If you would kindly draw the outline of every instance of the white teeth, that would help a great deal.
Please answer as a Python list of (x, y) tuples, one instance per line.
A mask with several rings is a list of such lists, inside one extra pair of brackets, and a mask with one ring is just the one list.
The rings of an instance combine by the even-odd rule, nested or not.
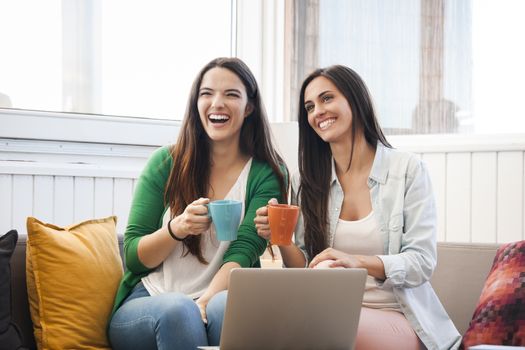
[(210, 116), (209, 114), (209, 119), (214, 120), (228, 120), (229, 118), (229, 117), (225, 115), (215, 114), (211, 114)]
[(330, 118), (330, 119), (325, 120), (319, 123), (318, 126), (321, 130), (325, 130), (326, 129), (330, 126), (335, 122), (335, 120), (334, 118)]

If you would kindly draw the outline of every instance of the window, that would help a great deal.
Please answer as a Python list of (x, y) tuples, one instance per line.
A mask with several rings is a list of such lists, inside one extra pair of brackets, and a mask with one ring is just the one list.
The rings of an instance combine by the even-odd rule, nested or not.
[(213, 57), (233, 55), (234, 49), (232, 38), (234, 15), (232, 0), (198, 0), (181, 3), (167, 0), (97, 0), (89, 1), (77, 0), (49, 1), (27, 0), (5, 0), (0, 3), (0, 36), (4, 50), (0, 56), (0, 106), (23, 109), (110, 115), (150, 118), (182, 119), (191, 84), (198, 70)]
[(519, 17), (525, 10), (525, 3), (519, 0), (485, 0), (481, 1), (463, 0), (409, 0), (392, 2), (388, 0), (299, 0), (293, 1), (291, 30), (294, 34), (293, 45), (289, 46), (293, 64), (291, 75), (291, 115), (297, 115), (297, 96), (302, 79), (315, 67), (323, 67), (333, 64), (344, 64), (356, 70), (363, 78), (371, 90), (382, 126), (388, 134), (491, 133), (525, 133), (525, 119), (518, 116), (521, 109), (522, 82), (525, 78), (525, 47), (521, 43), (521, 33), (525, 32), (525, 22)]
[(190, 87), (196, 74), (207, 61), (219, 56), (237, 56), (248, 64), (259, 83), (269, 118), (275, 122), (289, 117), (283, 112), (285, 87), (283, 83), (284, 68), (284, 1), (277, 0), (197, 0), (186, 3), (166, 0), (95, 0), (91, 1), (77, 0), (48, 1), (28, 0), (2, 0), (0, 4), (0, 38), (5, 48), (0, 56), (0, 138), (8, 138), (157, 146), (174, 142), (186, 105)]

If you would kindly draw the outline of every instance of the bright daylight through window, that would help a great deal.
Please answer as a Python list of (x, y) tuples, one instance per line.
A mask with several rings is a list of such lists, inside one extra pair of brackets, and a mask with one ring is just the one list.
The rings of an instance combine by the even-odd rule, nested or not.
[(86, 1), (80, 0), (49, 1), (29, 0), (2, 0), (0, 4), (0, 36), (4, 50), (0, 56), (0, 106), (21, 109), (99, 114), (151, 118), (182, 119), (191, 84), (199, 69), (212, 58), (219, 56), (230, 56), (232, 52), (232, 0), (200, 0), (185, 2), (162, 0), (149, 1), (101, 0)]
[[(297, 89), (304, 75), (314, 67), (335, 64), (348, 65), (357, 71), (367, 83), (374, 98), (382, 125), (388, 134), (467, 133), (525, 133), (525, 120), (522, 107), (523, 93), (522, 85), (525, 78), (525, 46), (521, 44), (525, 26), (522, 15), (525, 11), (525, 2), (518, 0), (409, 0), (400, 1), (380, 0), (367, 1), (326, 0), (295, 1), (293, 30), (295, 38), (291, 56), (297, 64), (292, 69), (292, 99), (298, 94)], [(296, 109), (295, 99), (290, 108)]]

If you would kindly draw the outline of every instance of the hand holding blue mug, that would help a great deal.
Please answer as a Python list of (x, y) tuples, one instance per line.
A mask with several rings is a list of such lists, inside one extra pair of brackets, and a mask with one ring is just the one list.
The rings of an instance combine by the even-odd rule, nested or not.
[(212, 224), (214, 225), (217, 238), (220, 241), (232, 241), (237, 239), (237, 233), (240, 222), (242, 211), (242, 202), (235, 200), (218, 200), (210, 202), (206, 205), (208, 208), (208, 215), (212, 220)]
[(211, 225), (210, 219), (207, 215), (207, 209), (206, 207), (209, 202), (209, 198), (199, 198), (188, 205), (182, 213), (169, 221), (168, 224), (173, 232), (179, 240), (187, 237), (191, 235), (199, 235), (207, 231)]

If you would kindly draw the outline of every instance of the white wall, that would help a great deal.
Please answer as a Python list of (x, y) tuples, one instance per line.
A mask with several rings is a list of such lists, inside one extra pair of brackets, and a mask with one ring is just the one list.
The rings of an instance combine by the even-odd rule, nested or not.
[[(156, 145), (142, 146), (29, 140), (0, 138), (0, 234), (14, 228), (25, 235), (25, 220), (27, 216), (34, 216), (41, 220), (61, 225), (68, 225), (81, 220), (112, 215), (118, 215), (118, 232), (123, 234), (135, 182), (149, 154), (155, 149)], [(525, 239), (525, 206), (525, 135), (485, 136), (431, 136), (393, 137), (389, 138), (395, 147), (417, 153), (428, 166), (435, 191), (439, 219), (438, 234), (439, 241), (482, 242), (505, 242)], [(297, 124), (292, 122), (273, 124), (272, 128), (278, 147), (292, 172), (297, 168)]]
[(525, 217), (524, 213), (525, 191), (524, 185), (525, 173), (525, 135), (451, 135), (447, 136), (420, 136), (391, 138), (393, 145), (399, 148), (418, 153), (429, 169), (436, 198), (438, 213), (438, 237), (439, 241), (482, 242), (506, 242), (524, 239)]

